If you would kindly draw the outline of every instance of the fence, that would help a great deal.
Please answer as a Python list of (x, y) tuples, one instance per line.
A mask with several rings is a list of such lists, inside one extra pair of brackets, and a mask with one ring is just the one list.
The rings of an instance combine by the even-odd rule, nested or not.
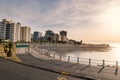
[[(42, 51), (38, 50), (39, 54), (40, 54), (48, 56), (49, 54), (49, 57), (55, 60), (65, 61), (69, 63), (83, 64), (90, 65), (88, 66), (95, 65), (93, 66), (97, 65), (95, 66), (109, 67), (114, 67), (118, 68), (120, 64), (120, 62), (116, 61), (110, 61), (104, 60), (100, 60), (88, 58), (89, 59), (85, 58), (75, 57), (68, 56), (64, 56), (56, 54), (52, 54), (54, 53), (50, 54), (52, 53), (48, 51), (49, 52), (43, 53), (45, 51), (40, 52)], [(37, 50), (36, 48), (35, 50)], [(46, 53), (47, 53), (47, 54), (46, 55)]]
[(98, 66), (107, 67), (114, 67), (118, 68), (120, 64), (118, 61), (113, 61), (99, 60), (94, 59), (88, 58), (90, 59), (77, 57), (65, 56), (54, 54), (50, 54), (50, 57), (55, 60), (65, 61), (69, 63), (83, 64), (86, 64), (90, 66), (92, 65), (96, 66), (94, 65)]

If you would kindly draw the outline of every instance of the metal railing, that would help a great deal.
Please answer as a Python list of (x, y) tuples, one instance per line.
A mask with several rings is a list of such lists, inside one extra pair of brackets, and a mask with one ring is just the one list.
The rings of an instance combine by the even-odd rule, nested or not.
[[(76, 63), (76, 64), (85, 64), (85, 65), (88, 65), (91, 66), (92, 64), (93, 66), (102, 66), (102, 67), (116, 67), (117, 68), (119, 67), (120, 64), (120, 62), (117, 61), (97, 60), (97, 59), (91, 59), (91, 58), (80, 58), (81, 57), (63, 56), (58, 54), (54, 54), (49, 52), (49, 51), (45, 53), (42, 51), (37, 49), (34, 49), (37, 50), (38, 53), (42, 55), (45, 55), (48, 56), (48, 58), (54, 59), (55, 60), (65, 61), (69, 63)], [(46, 53), (48, 53), (47, 55)], [(49, 56), (48, 56), (49, 55)]]
[(56, 54), (50, 54), (50, 56), (51, 58), (56, 60), (65, 61), (69, 63), (83, 64), (92, 65), (96, 66), (94, 65), (98, 66), (109, 67), (118, 67), (120, 64), (120, 62), (116, 61), (110, 61), (104, 60), (100, 60), (88, 58), (89, 59), (85, 58), (75, 57), (68, 56), (64, 56)]

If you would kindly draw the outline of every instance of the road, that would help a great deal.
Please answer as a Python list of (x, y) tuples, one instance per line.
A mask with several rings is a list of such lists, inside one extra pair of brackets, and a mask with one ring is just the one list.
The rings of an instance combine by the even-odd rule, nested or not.
[(82, 79), (72, 77), (59, 74), (43, 70), (34, 68), (27, 66), (15, 63), (15, 62), (10, 61), (3, 58), (0, 58), (0, 80), (60, 80), (60, 78), (66, 78), (62, 80), (84, 80)]

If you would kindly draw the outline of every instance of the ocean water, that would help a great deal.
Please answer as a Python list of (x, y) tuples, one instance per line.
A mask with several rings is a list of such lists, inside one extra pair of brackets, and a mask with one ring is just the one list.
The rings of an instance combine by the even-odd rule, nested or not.
[(98, 50), (94, 51), (82, 51), (80, 50), (72, 52), (68, 52), (64, 54), (62, 54), (63, 58), (69, 56), (71, 57), (71, 61), (75, 61), (73, 62), (77, 61), (77, 57), (78, 57), (82, 60), (80, 61), (85, 61), (85, 59), (87, 63), (89, 58), (93, 61), (91, 62), (98, 63), (102, 63), (102, 60), (105, 60), (106, 62), (106, 64), (111, 64), (116, 65), (116, 62), (117, 60), (120, 65), (120, 43), (109, 43), (109, 44), (111, 48), (109, 50), (105, 51), (96, 51)]

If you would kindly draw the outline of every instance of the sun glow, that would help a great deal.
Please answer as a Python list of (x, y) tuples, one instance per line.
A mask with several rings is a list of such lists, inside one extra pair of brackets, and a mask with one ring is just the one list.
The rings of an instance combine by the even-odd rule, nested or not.
[(114, 6), (104, 9), (104, 11), (98, 15), (97, 19), (95, 19), (99, 21), (97, 22), (100, 22), (101, 26), (100, 24), (100, 29), (98, 29), (102, 32), (100, 32), (102, 36), (105, 36), (105, 38), (103, 39), (107, 40), (116, 41), (120, 41), (120, 7), (118, 6), (114, 7), (116, 6), (112, 7)]
[(103, 20), (106, 25), (110, 28), (114, 30), (118, 30), (119, 29), (120, 31), (120, 7), (113, 7), (115, 8), (111, 8), (105, 11), (103, 18), (105, 18)]

